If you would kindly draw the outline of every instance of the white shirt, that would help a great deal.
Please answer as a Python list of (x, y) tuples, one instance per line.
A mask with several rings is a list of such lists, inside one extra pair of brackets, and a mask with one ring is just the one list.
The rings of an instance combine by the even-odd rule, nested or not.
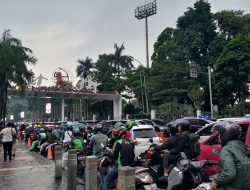
[(11, 127), (7, 127), (3, 129), (0, 133), (0, 135), (3, 135), (3, 139), (2, 142), (13, 142), (13, 135), (17, 134), (16, 133), (15, 129), (12, 129)]
[(64, 139), (63, 142), (70, 142), (72, 138), (72, 131), (68, 131), (70, 130), (66, 131), (65, 131), (64, 135)]

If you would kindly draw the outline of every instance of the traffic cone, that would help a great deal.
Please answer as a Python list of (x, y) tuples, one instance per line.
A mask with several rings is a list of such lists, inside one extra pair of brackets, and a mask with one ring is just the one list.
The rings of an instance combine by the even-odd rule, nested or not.
[(18, 143), (22, 144), (22, 139), (20, 133), (18, 133)]
[(28, 141), (28, 148), (31, 148), (32, 144), (31, 142), (31, 138), (29, 136)]
[(119, 183), (117, 183), (115, 187), (115, 190), (120, 190), (119, 185)]
[(48, 146), (47, 155), (47, 159), (49, 160), (53, 159), (52, 151), (52, 147), (50, 146)]

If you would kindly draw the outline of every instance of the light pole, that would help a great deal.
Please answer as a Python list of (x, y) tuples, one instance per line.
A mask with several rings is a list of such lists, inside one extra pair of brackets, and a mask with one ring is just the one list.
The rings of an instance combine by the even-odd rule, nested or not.
[[(146, 108), (146, 112), (148, 115), (149, 111), (148, 99), (147, 95), (146, 82), (145, 78), (144, 67), (140, 61), (131, 56), (130, 57), (131, 59), (138, 62), (142, 67), (143, 69), (143, 79), (144, 87), (145, 93), (144, 91), (145, 95)], [(142, 98), (143, 98), (143, 92), (142, 91), (143, 91), (141, 87)], [(144, 108), (144, 103), (142, 99), (143, 106), (143, 110)], [(141, 77), (141, 70), (140, 72), (140, 79)], [(142, 79), (141, 81), (141, 85), (142, 87)]]
[(148, 19), (147, 19), (148, 17), (153, 15), (156, 14), (157, 8), (156, 4), (156, 0), (153, 1), (153, 2), (146, 4), (142, 6), (136, 8), (135, 11), (135, 17), (139, 20), (145, 18), (146, 35), (146, 56), (147, 68), (149, 68), (149, 60), (148, 43)]
[(209, 64), (207, 69), (208, 69), (209, 86), (209, 92), (210, 100), (210, 104), (211, 118), (213, 118), (213, 109), (212, 94), (211, 79), (211, 68)]
[(211, 67), (209, 64), (208, 67), (204, 67), (198, 66), (194, 63), (192, 61), (190, 64), (191, 69), (190, 70), (190, 76), (194, 78), (197, 78), (197, 73), (201, 73), (203, 72), (197, 70), (200, 69), (198, 70), (202, 69), (206, 69), (208, 70), (208, 74), (209, 88), (210, 105), (211, 118), (213, 118), (213, 109), (212, 94), (211, 76)]

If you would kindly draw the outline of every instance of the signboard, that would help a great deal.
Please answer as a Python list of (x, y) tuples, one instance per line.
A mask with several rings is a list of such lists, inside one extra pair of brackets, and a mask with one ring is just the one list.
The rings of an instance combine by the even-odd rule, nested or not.
[(45, 113), (48, 114), (52, 113), (51, 112), (51, 103), (46, 103), (45, 109)]
[(197, 78), (197, 73), (198, 73), (197, 69), (197, 65), (193, 62), (188, 63), (190, 64), (190, 77), (195, 78)]
[(20, 111), (20, 117), (23, 119), (25, 116), (25, 114), (23, 110), (21, 113)]
[(197, 73), (198, 73), (196, 68), (191, 68), (190, 71), (190, 77), (195, 78), (197, 78)]

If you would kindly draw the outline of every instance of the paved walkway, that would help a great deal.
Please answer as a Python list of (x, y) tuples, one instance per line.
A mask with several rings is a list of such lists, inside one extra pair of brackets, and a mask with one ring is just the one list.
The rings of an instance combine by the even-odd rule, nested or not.
[[(3, 190), (67, 190), (67, 176), (64, 172), (61, 180), (56, 180), (54, 177), (54, 161), (48, 160), (42, 156), (39, 155), (33, 152), (29, 152), (27, 148), (23, 145), (17, 144), (17, 148), (16, 155), (11, 161), (4, 165), (3, 156), (3, 152), (0, 153), (0, 189)], [(85, 186), (77, 185), (77, 190), (83, 190)]]

